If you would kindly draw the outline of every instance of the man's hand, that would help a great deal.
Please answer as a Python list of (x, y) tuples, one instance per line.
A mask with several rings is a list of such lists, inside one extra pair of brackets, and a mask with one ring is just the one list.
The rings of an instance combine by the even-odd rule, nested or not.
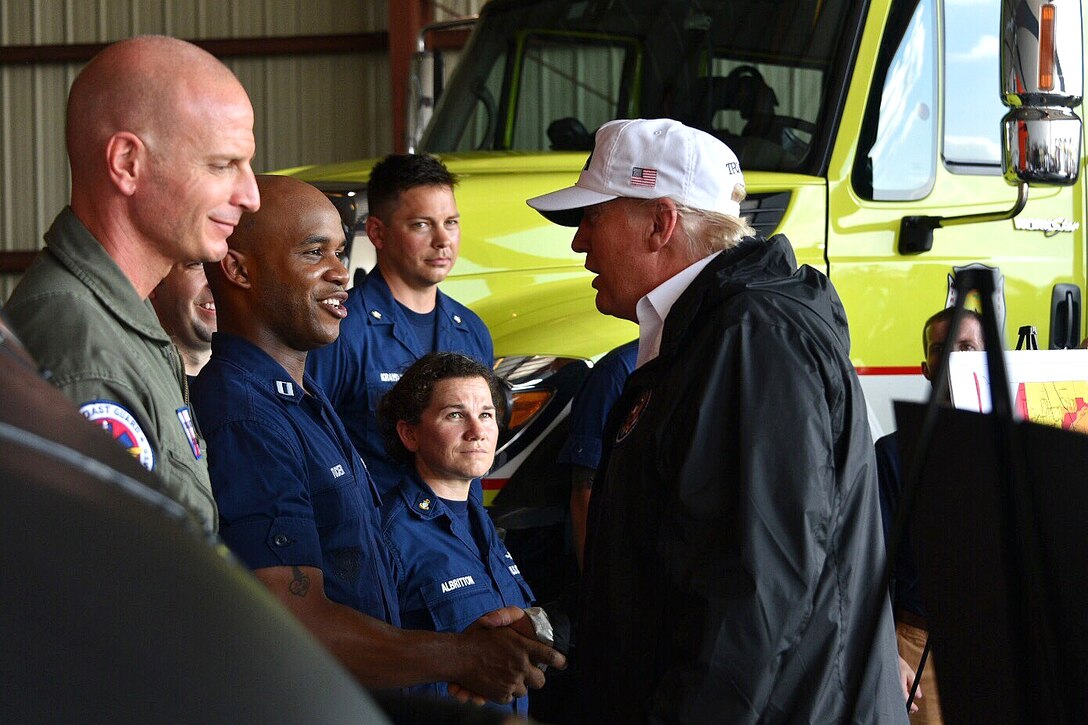
[(538, 689), (545, 683), (544, 673), (535, 665), (539, 663), (560, 668), (566, 667), (565, 657), (553, 649), (536, 641), (534, 628), (523, 610), (517, 607), (506, 607), (483, 616), (462, 635), (465, 649), (466, 668), (458, 683), (449, 683), (449, 693), (462, 702), (469, 700), (479, 703), (488, 700), (504, 703), (525, 695), (529, 688)]
[(492, 629), (502, 627), (509, 627), (523, 636), (533, 640), (537, 640), (536, 631), (523, 608), (510, 606), (486, 614), (480, 617), (469, 629), (481, 628)]
[[(905, 660), (901, 656), (898, 658), (899, 664), (899, 669), (902, 691), (903, 689), (904, 702), (909, 698), (912, 685), (915, 678), (915, 672)], [(910, 710), (911, 714), (918, 712), (918, 705), (912, 702)], [(921, 686), (919, 685), (915, 698), (919, 699), (923, 697)]]

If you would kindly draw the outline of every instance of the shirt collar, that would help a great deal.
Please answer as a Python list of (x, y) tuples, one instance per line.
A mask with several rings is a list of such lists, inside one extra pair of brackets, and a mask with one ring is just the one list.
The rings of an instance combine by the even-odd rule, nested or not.
[(448, 515), (440, 499), (426, 483), (413, 471), (403, 477), (401, 485), (401, 496), (408, 510), (414, 515), (423, 519), (430, 519), (441, 514)]
[[(212, 340), (212, 357), (228, 360), (266, 384), (269, 392), (279, 399), (297, 404), (303, 400), (305, 393), (284, 368), (261, 348), (246, 339), (223, 332), (214, 332)], [(313, 391), (317, 389), (313, 380), (307, 374), (304, 379), (305, 387)]]
[(640, 333), (636, 369), (656, 358), (659, 352), (664, 323), (672, 307), (699, 274), (720, 252), (716, 252), (695, 262), (662, 283), (641, 298), (637, 303), (636, 310)]
[[(407, 509), (420, 518), (429, 519), (439, 515), (450, 517), (451, 513), (441, 499), (421, 478), (415, 470), (403, 475), (400, 488), (400, 494)], [(474, 492), (474, 487), (470, 486), (469, 501), (480, 502)], [(472, 507), (470, 503), (470, 511)]]
[(103, 308), (123, 325), (162, 344), (170, 344), (170, 338), (163, 329), (150, 302), (140, 298), (132, 283), (105, 249), (75, 214), (67, 205), (58, 215), (45, 235), (46, 246), (58, 261), (87, 287), (102, 304)]
[[(394, 319), (399, 317), (404, 323), (408, 323), (407, 317), (399, 312), (399, 306), (381, 272), (380, 267), (375, 266), (368, 275), (360, 291), (365, 314), (371, 318), (370, 324), (393, 324)], [(452, 308), (442, 290), (437, 288), (434, 312), (438, 320), (449, 320), (456, 329), (466, 329), (464, 318)]]

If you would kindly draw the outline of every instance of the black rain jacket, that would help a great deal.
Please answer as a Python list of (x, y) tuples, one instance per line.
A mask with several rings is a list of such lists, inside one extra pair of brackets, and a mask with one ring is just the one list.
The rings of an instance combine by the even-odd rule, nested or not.
[[(884, 554), (873, 448), (862, 391), (849, 357), (849, 333), (844, 309), (828, 278), (808, 266), (798, 270), (789, 240), (779, 235), (767, 240), (750, 238), (711, 261), (672, 307), (665, 324), (659, 356), (633, 373), (605, 428), (605, 453), (592, 496), (578, 648), (584, 722), (848, 723), (851, 692), (860, 685), (859, 723), (906, 723), (904, 699), (898, 681), (896, 644), (886, 593), (879, 590)], [(868, 640), (870, 616), (882, 618), (874, 646)]]

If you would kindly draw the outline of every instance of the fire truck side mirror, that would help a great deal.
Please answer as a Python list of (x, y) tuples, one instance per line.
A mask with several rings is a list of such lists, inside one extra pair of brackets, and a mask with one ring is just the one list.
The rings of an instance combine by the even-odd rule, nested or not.
[(1002, 48), (1001, 52), (1002, 100), (1011, 109), (1003, 120), (1003, 169), (1006, 180), (1013, 184), (1073, 185), (1078, 178), (1081, 155), (1082, 122), (1073, 109), (1081, 103), (1083, 95), (1083, 47), (1080, 3), (1069, 0), (1002, 0)]

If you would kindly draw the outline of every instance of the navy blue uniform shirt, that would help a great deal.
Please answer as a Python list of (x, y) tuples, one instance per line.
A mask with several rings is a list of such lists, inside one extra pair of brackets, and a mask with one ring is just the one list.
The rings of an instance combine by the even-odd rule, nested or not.
[(434, 339), (420, 340), (415, 328), (394, 298), (379, 269), (375, 268), (361, 284), (352, 288), (345, 304), (349, 315), (341, 322), (339, 340), (308, 355), (307, 370), (326, 394), (344, 423), (353, 443), (364, 459), (381, 494), (394, 488), (407, 471), (387, 455), (375, 412), (379, 401), (411, 364), (428, 352), (459, 352), (490, 367), (493, 363), (493, 345), (488, 329), (475, 313), (438, 290), (435, 312), (437, 318)]
[(638, 340), (634, 340), (611, 351), (601, 358), (593, 368), (573, 402), (570, 416), (569, 435), (558, 457), (558, 463), (569, 463), (591, 469), (597, 469), (601, 457), (603, 429), (612, 406), (619, 397), (627, 380), (634, 368), (637, 360)]
[(223, 333), (213, 335), (212, 357), (191, 387), (191, 398), (207, 441), (213, 492), (219, 505), (221, 536), (234, 553), (251, 569), (284, 566), (310, 566), (322, 569), (327, 598), (398, 626), (399, 609), (387, 559), (380, 543), (380, 498), (362, 462), (330, 404), (312, 379), (304, 377), (305, 391), (299, 388), (283, 367), (251, 342)]
[[(458, 517), (415, 473), (403, 477), (398, 488), (388, 494), (382, 512), (384, 537), (392, 562), (401, 609), (403, 627), (443, 632), (462, 632), (482, 615), (506, 606), (529, 607), (534, 597), (512, 557), (501, 541), (477, 491), (470, 492), (467, 519)], [(447, 683), (433, 683), (412, 688), (413, 693), (443, 696), (447, 694)], [(527, 697), (515, 699), (515, 711), (523, 716), (527, 713)]]

